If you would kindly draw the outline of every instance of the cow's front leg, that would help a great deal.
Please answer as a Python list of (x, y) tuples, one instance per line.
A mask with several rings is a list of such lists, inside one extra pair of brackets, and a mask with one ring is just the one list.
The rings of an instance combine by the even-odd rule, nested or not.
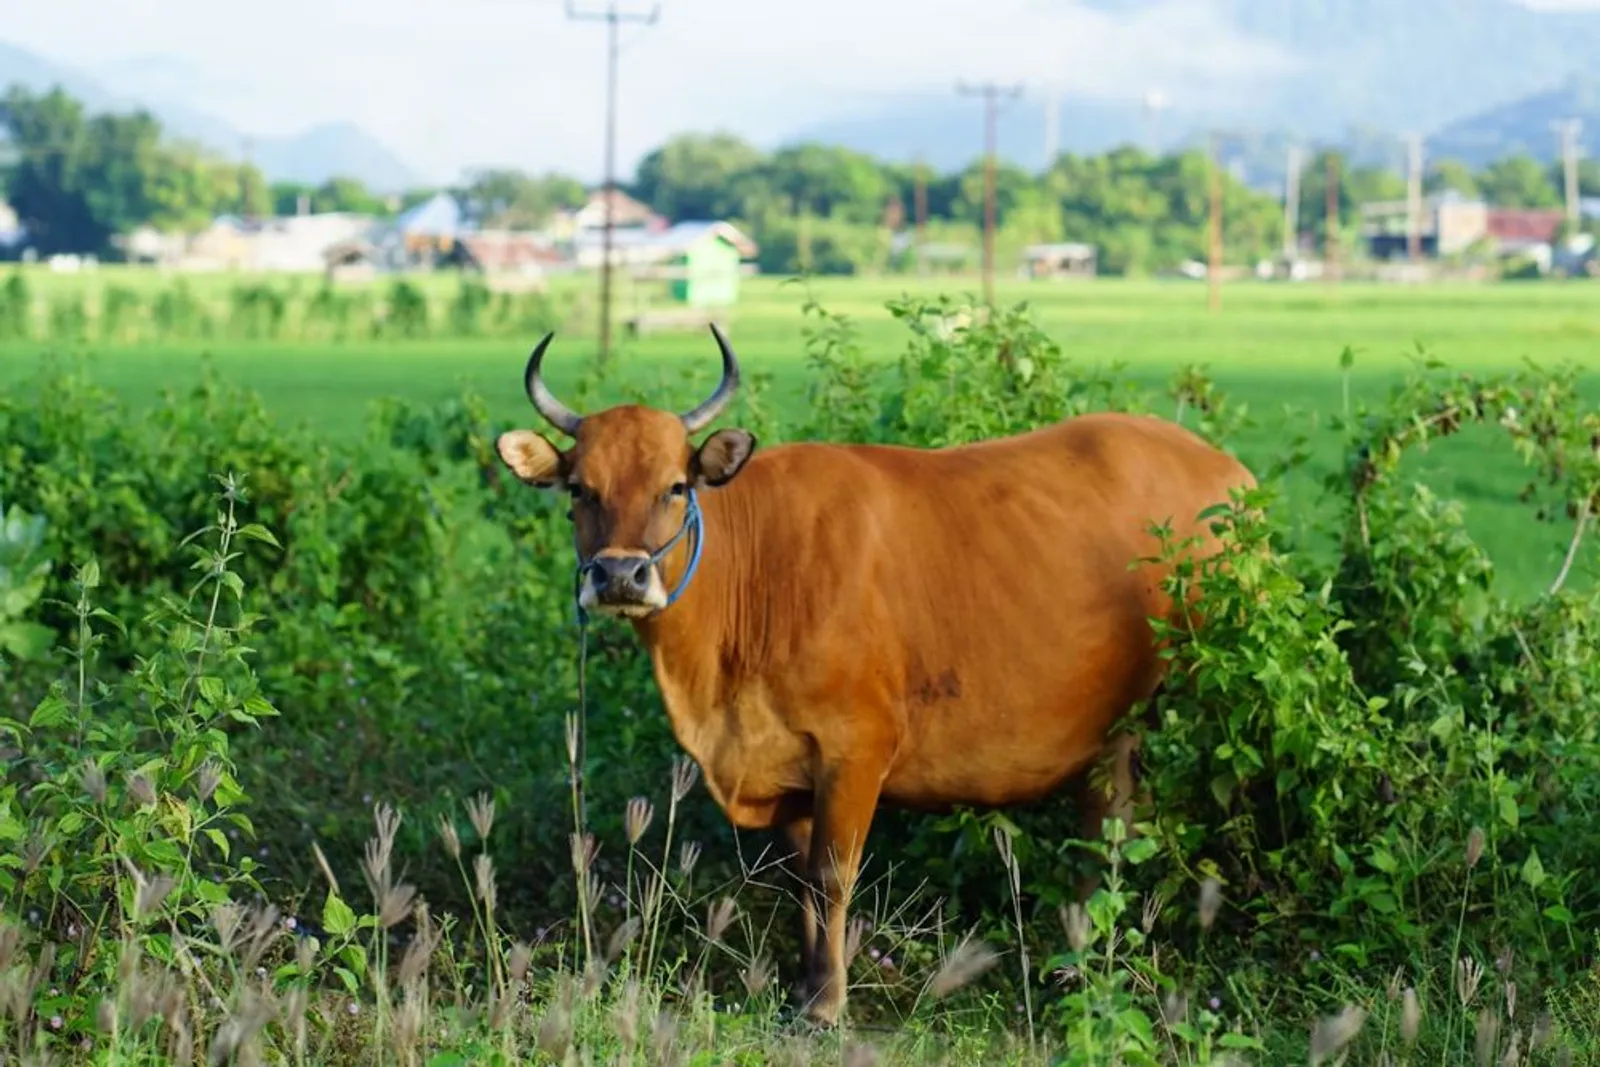
[(816, 896), (811, 889), (810, 853), (814, 832), (814, 822), (810, 797), (801, 802), (798, 798), (781, 806), (777, 829), (787, 850), (786, 863), (802, 888), (798, 895), (800, 904), (801, 964), (798, 991), (802, 1003), (809, 999), (819, 979), (818, 952), (820, 933)]
[(816, 952), (807, 1015), (820, 1025), (835, 1025), (845, 1004), (847, 975), (845, 958), (849, 904), (884, 777), (882, 763), (854, 756), (835, 760), (823, 769), (816, 792), (814, 824), (808, 861), (810, 892), (815, 895), (814, 907), (821, 912), (822, 942)]

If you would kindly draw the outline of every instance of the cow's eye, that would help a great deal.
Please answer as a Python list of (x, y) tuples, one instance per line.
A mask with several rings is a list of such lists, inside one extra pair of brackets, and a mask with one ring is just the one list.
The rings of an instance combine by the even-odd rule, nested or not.
[(687, 483), (680, 481), (672, 485), (669, 490), (667, 495), (670, 497), (676, 497), (685, 495), (687, 491)]

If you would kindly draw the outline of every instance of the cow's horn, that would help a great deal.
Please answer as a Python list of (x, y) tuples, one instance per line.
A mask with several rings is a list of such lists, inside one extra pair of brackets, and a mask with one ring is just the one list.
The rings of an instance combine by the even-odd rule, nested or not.
[(711, 323), (710, 328), (720, 350), (722, 358), (722, 378), (716, 390), (711, 397), (689, 412), (680, 417), (689, 434), (697, 432), (717, 417), (732, 398), (739, 384), (740, 374), (737, 358), (727, 340), (715, 323)]
[(548, 346), (553, 338), (553, 331), (545, 335), (530, 354), (525, 373), (525, 384), (530, 401), (539, 413), (555, 427), (570, 436), (576, 437), (582, 418), (558, 400), (544, 383), (540, 374), (540, 366)]

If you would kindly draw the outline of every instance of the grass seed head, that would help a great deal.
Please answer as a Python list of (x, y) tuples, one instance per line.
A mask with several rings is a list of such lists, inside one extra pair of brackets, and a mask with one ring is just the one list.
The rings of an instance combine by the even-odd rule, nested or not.
[(1497, 1045), (1500, 1026), (1499, 1016), (1487, 1006), (1478, 1012), (1474, 1041), (1474, 1062), (1480, 1067), (1491, 1067), (1494, 1059), (1494, 1052)]
[(1400, 1034), (1405, 1044), (1409, 1046), (1415, 1043), (1419, 1032), (1421, 1017), (1421, 1008), (1418, 996), (1414, 987), (1409, 986), (1403, 991), (1400, 1021)]
[(209, 800), (220, 785), (222, 773), (215, 761), (207, 760), (198, 770), (196, 778), (196, 799), (202, 804)]
[(493, 798), (486, 792), (481, 792), (467, 802), (469, 819), (479, 837), (480, 842), (487, 841), (493, 826), (495, 815), (495, 804)]
[(984, 942), (969, 938), (962, 941), (946, 960), (931, 982), (930, 993), (937, 999), (941, 999), (970, 983), (996, 963), (998, 959), (998, 953)]
[(686, 879), (691, 877), (701, 855), (701, 844), (697, 841), (687, 841), (680, 846), (678, 861), (678, 868), (681, 875)]
[(141, 807), (147, 807), (154, 806), (157, 801), (157, 794), (153, 783), (148, 776), (141, 772), (129, 776), (127, 784), (130, 797)]
[(105, 802), (107, 795), (107, 781), (103, 771), (92, 757), (85, 759), (81, 773), (81, 785), (85, 793), (98, 805)]
[(772, 968), (765, 956), (759, 956), (746, 967), (741, 969), (740, 977), (748, 996), (752, 998), (759, 997), (771, 983)]
[(624, 921), (613, 933), (608, 940), (606, 951), (606, 958), (609, 963), (615, 963), (626, 949), (639, 933), (642, 927), (642, 919), (638, 916), (631, 916)]
[(1469, 957), (1461, 957), (1458, 961), (1456, 971), (1456, 990), (1461, 1004), (1464, 1008), (1475, 998), (1484, 970), (1481, 964)]
[(494, 912), (497, 896), (493, 862), (487, 853), (479, 853), (474, 859), (474, 869), (476, 890), (487, 911)]
[(460, 861), (461, 853), (461, 842), (457, 831), (454, 825), (447, 816), (441, 814), (438, 818), (439, 831), (445, 850), (452, 860)]
[(647, 830), (653, 818), (653, 808), (648, 799), (642, 796), (635, 796), (629, 800), (626, 806), (624, 823), (626, 835), (630, 847), (636, 846)]
[(1310, 1045), (1310, 1063), (1314, 1066), (1338, 1055), (1359, 1033), (1365, 1020), (1365, 1010), (1348, 1003), (1338, 1014), (1320, 1019), (1312, 1029)]
[(1474, 826), (1469, 833), (1465, 855), (1466, 865), (1469, 870), (1473, 869), (1481, 859), (1484, 850), (1485, 838), (1484, 832), (1481, 827)]
[(1073, 902), (1062, 906), (1058, 910), (1059, 917), (1073, 950), (1079, 953), (1084, 952), (1090, 943), (1092, 932), (1092, 924), (1086, 911), (1080, 903)]
[(1199, 919), (1202, 929), (1209, 929), (1215, 920), (1221, 905), (1221, 888), (1220, 881), (1211, 875), (1201, 882), (1199, 897)]
[(673, 769), (673, 800), (675, 804), (681, 802), (688, 794), (698, 779), (699, 775), (699, 766), (693, 760), (683, 756), (675, 758)]
[(508, 965), (508, 974), (513, 982), (520, 982), (526, 977), (531, 961), (531, 947), (522, 941), (518, 941), (513, 944), (509, 954)]
[(415, 887), (408, 884), (402, 884), (386, 889), (380, 898), (379, 913), (379, 921), (384, 930), (390, 929), (411, 917), (415, 895)]

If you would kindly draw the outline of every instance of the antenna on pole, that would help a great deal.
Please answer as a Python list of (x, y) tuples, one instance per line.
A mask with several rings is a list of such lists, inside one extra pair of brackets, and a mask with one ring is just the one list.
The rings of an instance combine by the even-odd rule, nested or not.
[(566, 0), (566, 15), (569, 20), (604, 21), (607, 25), (607, 72), (604, 175), (602, 187), (603, 211), (600, 314), (599, 362), (603, 364), (609, 359), (611, 340), (611, 320), (615, 186), (616, 91), (618, 56), (618, 25), (623, 22), (652, 26), (659, 18), (660, 4), (654, 5), (648, 14), (620, 12), (616, 0), (609, 0), (603, 11), (584, 11), (577, 8), (571, 0)]
[(992, 309), (994, 302), (993, 288), (995, 215), (996, 125), (998, 102), (1002, 97), (1008, 99), (1020, 96), (1024, 87), (1019, 83), (1004, 88), (991, 81), (974, 86), (960, 80), (955, 88), (959, 95), (980, 96), (984, 99), (985, 207), (983, 234), (983, 281), (985, 302)]

